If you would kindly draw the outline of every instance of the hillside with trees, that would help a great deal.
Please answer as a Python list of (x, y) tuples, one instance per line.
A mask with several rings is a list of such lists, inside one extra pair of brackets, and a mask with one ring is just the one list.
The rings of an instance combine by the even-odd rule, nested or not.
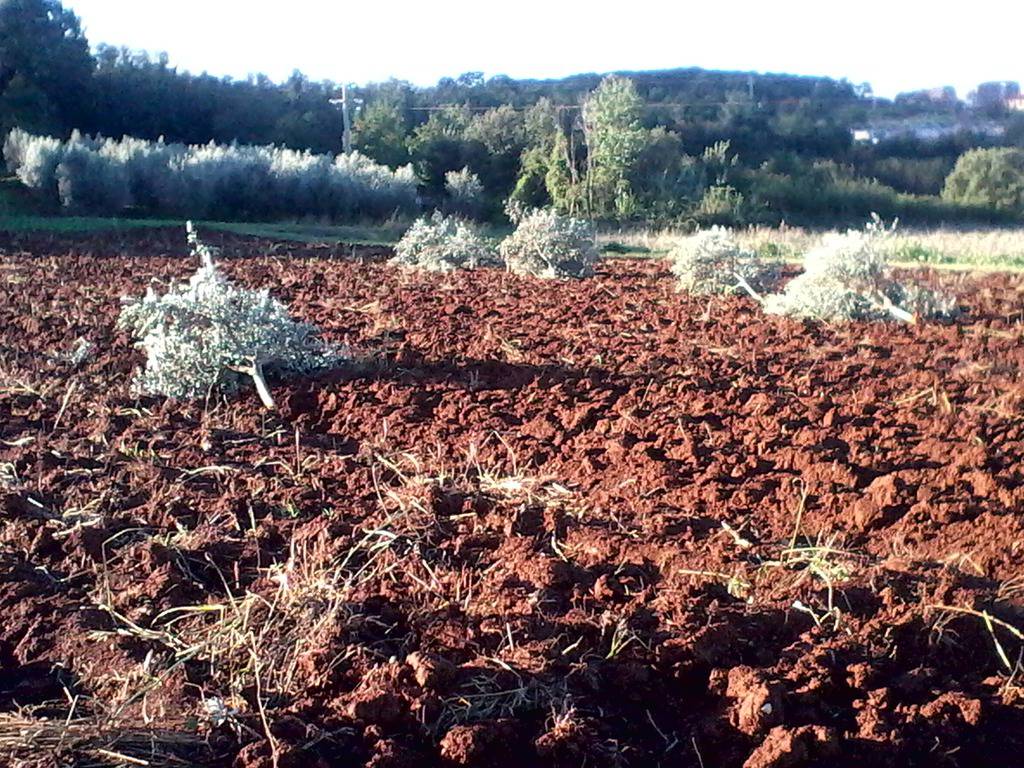
[[(978, 148), (1024, 146), (1024, 113), (1011, 113), (990, 99), (974, 110), (943, 90), (905, 95), (892, 101), (874, 98), (868, 85), (815, 77), (685, 69), (580, 75), (554, 80), (520, 80), (471, 72), (422, 88), (399, 80), (349, 87), (354, 149), (368, 160), (393, 169), (412, 164), (424, 208), (453, 208), (453, 195), (475, 195), (467, 204), (480, 218), (500, 219), (508, 197), (530, 206), (548, 206), (597, 219), (669, 223), (769, 223), (832, 224), (860, 220), (872, 211), (912, 223), (1013, 220), (1024, 212), (1012, 206), (992, 206), (976, 195), (941, 194), (960, 155)], [(15, 129), (65, 139), (75, 131), (90, 137), (134, 138), (171, 144), (271, 145), (328, 156), (342, 153), (342, 116), (337, 102), (339, 83), (312, 81), (297, 72), (281, 84), (259, 75), (243, 81), (178, 71), (166, 56), (103, 46), (91, 50), (76, 16), (55, 0), (0, 0), (0, 131)]]

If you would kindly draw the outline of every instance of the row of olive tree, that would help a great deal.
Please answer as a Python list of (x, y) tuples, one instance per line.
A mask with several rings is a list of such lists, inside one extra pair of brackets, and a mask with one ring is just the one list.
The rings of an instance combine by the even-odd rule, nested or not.
[(26, 185), (74, 212), (116, 215), (130, 209), (149, 213), (201, 218), (267, 218), (311, 216), (334, 219), (385, 218), (396, 213), (412, 213), (418, 208), (417, 181), (411, 166), (393, 170), (357, 153), (334, 156), (301, 152), (273, 146), (205, 145), (190, 146), (125, 137), (120, 140), (96, 138), (74, 134), (69, 141), (30, 134), (16, 128), (7, 137), (3, 151), (9, 169)]

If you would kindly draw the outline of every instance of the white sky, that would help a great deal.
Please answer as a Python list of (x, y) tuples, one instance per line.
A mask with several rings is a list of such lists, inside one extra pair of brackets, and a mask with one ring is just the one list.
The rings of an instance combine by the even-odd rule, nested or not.
[(172, 64), (189, 71), (242, 77), (259, 71), (281, 81), (297, 68), (311, 78), (360, 83), (397, 77), (423, 86), (468, 71), (523, 77), (557, 77), (575, 73), (684, 67), (822, 75), (871, 83), (879, 96), (894, 96), (898, 91), (951, 84), (962, 98), (980, 81), (1000, 79), (1024, 80), (1024, 6), (1017, 0), (887, 0), (735, 0), (731, 2), (677, 0), (586, 3), (567, 0), (506, 0), (502, 3), (441, 0), (412, 2), (315, 0), (64, 0), (82, 19), (89, 41), (169, 53)]

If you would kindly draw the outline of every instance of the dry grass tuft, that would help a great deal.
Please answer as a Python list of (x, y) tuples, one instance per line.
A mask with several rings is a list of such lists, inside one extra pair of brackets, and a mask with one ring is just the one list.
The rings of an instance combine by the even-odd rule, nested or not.
[(1010, 661), (1010, 657), (999, 637), (998, 629), (1010, 635), (1020, 642), (1024, 642), (1024, 631), (1006, 621), (992, 615), (989, 611), (950, 605), (932, 604), (925, 606), (925, 611), (938, 611), (939, 617), (936, 623), (937, 630), (941, 633), (942, 628), (956, 615), (970, 616), (982, 621), (993, 642), (994, 649), (1001, 663), (1011, 675), (1016, 675), (1020, 662), (1019, 658), (1016, 664)]
[(189, 661), (208, 665), (203, 695), (208, 718), (214, 725), (226, 724), (238, 731), (267, 738), (276, 764), (278, 748), (270, 726), (273, 712), (305, 692), (325, 684), (344, 656), (323, 657), (324, 650), (337, 648), (336, 637), (345, 632), (351, 618), (341, 583), (341, 574), (323, 539), (300, 544), (293, 541), (288, 561), (268, 568), (259, 592), (252, 588), (237, 596), (224, 580), (225, 602), (175, 607), (157, 615), (148, 628), (137, 625), (107, 605), (99, 605), (113, 618), (115, 630), (93, 633), (94, 640), (113, 635), (132, 637), (164, 648), (170, 652), (145, 685), (128, 696), (119, 709), (124, 712), (130, 704), (142, 700), (174, 671)]
[(77, 714), (73, 708), (64, 718), (42, 714), (43, 708), (23, 709), (13, 713), (0, 713), (0, 764), (14, 768), (22, 766), (56, 767), (73, 765), (77, 768), (104, 768), (118, 766), (148, 766), (155, 768), (199, 765), (194, 758), (208, 750), (203, 735), (183, 729), (147, 728), (109, 718), (101, 714)]

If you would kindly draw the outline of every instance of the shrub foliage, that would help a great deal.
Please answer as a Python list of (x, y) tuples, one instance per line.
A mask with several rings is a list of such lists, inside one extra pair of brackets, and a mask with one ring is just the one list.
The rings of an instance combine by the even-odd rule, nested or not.
[(445, 174), (446, 209), (456, 215), (472, 218), (479, 216), (484, 202), (484, 188), (478, 176), (470, 171), (467, 166), (458, 171), (450, 171)]
[(946, 180), (942, 195), (947, 201), (960, 204), (989, 207), (997, 211), (1024, 215), (1024, 149), (1005, 147), (995, 148), (981, 148), (969, 150), (960, 157)]
[(767, 313), (834, 322), (861, 320), (878, 320), (894, 318), (906, 322), (916, 322), (918, 317), (940, 317), (954, 314), (956, 307), (955, 300), (932, 292), (920, 286), (905, 286), (895, 281), (886, 264), (881, 241), (892, 233), (894, 228), (887, 228), (875, 217), (864, 229), (825, 235), (820, 244), (806, 253), (803, 260), (804, 272), (786, 284), (784, 292), (764, 297), (764, 308)]
[(690, 293), (706, 295), (734, 293), (745, 284), (755, 287), (768, 275), (769, 269), (759, 259), (756, 253), (741, 248), (730, 229), (714, 225), (687, 238), (674, 248), (670, 255), (672, 272), (677, 277), (679, 289)]

